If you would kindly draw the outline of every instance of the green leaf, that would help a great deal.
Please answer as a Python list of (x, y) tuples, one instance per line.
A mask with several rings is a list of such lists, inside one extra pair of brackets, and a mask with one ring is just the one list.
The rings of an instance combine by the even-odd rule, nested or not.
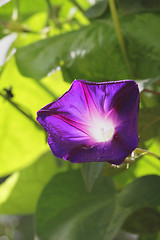
[[(46, 11), (47, 9), (47, 5), (45, 1), (41, 0), (34, 0), (34, 2), (31, 0), (21, 0), (19, 3), (19, 10), (18, 8), (21, 18), (21, 20), (25, 19), (25, 18), (30, 16), (34, 14), (39, 11)], [(12, 0), (7, 4), (0, 8), (0, 14), (2, 19), (7, 20), (11, 20), (11, 18), (14, 6), (14, 1)]]
[(108, 4), (108, 0), (103, 0), (96, 3), (96, 4), (92, 6), (85, 12), (85, 16), (90, 19), (94, 19), (99, 18), (104, 14), (107, 8)]
[(154, 240), (152, 239), (157, 240), (159, 240), (160, 238), (160, 231), (159, 233), (155, 233), (151, 234), (142, 235), (137, 239), (140, 240)]
[(104, 167), (105, 163), (103, 162), (90, 162), (86, 163), (83, 163), (82, 166), (82, 174), (87, 188), (90, 193), (92, 189), (93, 187), (93, 186), (100, 175)]
[(63, 173), (56, 176), (51, 180), (42, 193), (38, 203), (36, 218), (38, 236), (43, 240), (49, 239), (52, 240), (64, 240), (95, 239), (112, 240), (117, 234), (125, 220), (133, 211), (146, 206), (157, 206), (160, 201), (160, 190), (159, 192), (160, 177), (156, 176), (150, 176), (142, 177), (126, 187), (122, 192), (118, 193), (113, 186), (112, 179), (103, 177), (99, 178), (93, 188), (92, 193), (88, 193), (84, 185), (80, 172), (76, 171), (68, 171), (70, 172)]
[[(34, 213), (36, 207), (37, 201), (42, 190), (46, 184), (51, 178), (54, 174), (58, 172), (58, 168), (55, 160), (53, 156), (50, 151), (42, 155), (35, 163), (28, 167), (18, 172), (13, 173), (4, 183), (0, 185), (0, 214), (27, 214)], [(63, 169), (65, 168), (60, 168)]]
[[(32, 77), (36, 79), (40, 79), (47, 75), (52, 70), (57, 68), (57, 66), (65, 66), (67, 72), (71, 77), (70, 82), (76, 78), (85, 79), (93, 81), (99, 81), (121, 79), (125, 79), (130, 77), (121, 52), (115, 31), (114, 25), (111, 19), (106, 20), (98, 20), (87, 27), (84, 27), (77, 31), (59, 35), (55, 37), (46, 39), (17, 50), (16, 57), (17, 64), (22, 74), (28, 77)], [(134, 75), (138, 79), (153, 78), (159, 76), (160, 58), (159, 59), (160, 51), (159, 43), (160, 39), (159, 27), (160, 23), (160, 16), (152, 14), (145, 14), (141, 15), (135, 15), (131, 17), (119, 17), (123, 36), (126, 44), (126, 48)]]
[(160, 176), (153, 175), (149, 175), (138, 179), (132, 183), (128, 185), (127, 186), (120, 194), (119, 197), (119, 204), (124, 208), (129, 208), (133, 211), (137, 209), (149, 206), (159, 206), (160, 202), (160, 194), (159, 189), (160, 185)]
[(159, 0), (151, 0), (153, 1), (147, 0), (119, 0), (117, 1), (119, 6), (125, 14), (133, 14), (141, 12), (149, 12), (160, 11), (160, 4)]
[(1, 19), (8, 20), (10, 19), (12, 14), (13, 8), (13, 1), (9, 1), (9, 2), (1, 7), (0, 10)]
[(160, 212), (154, 208), (143, 208), (132, 213), (126, 220), (122, 228), (128, 232), (130, 232), (140, 234), (152, 233), (160, 231)]
[(144, 108), (140, 109), (139, 115), (138, 126), (138, 131), (140, 138), (140, 146), (144, 147), (145, 145), (144, 143), (148, 140), (155, 137), (158, 139), (156, 140), (160, 139), (159, 136), (160, 124), (160, 108), (158, 107), (155, 107), (151, 108)]

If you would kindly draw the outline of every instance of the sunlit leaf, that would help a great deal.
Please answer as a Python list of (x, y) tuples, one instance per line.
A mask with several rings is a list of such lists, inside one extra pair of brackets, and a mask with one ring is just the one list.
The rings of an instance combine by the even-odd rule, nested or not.
[[(0, 96), (0, 105), (1, 111), (0, 126), (1, 124), (0, 137), (1, 141), (0, 148), (0, 176), (6, 175), (18, 169), (23, 168), (27, 166), (33, 162), (42, 154), (49, 148), (46, 141), (45, 133), (41, 130), (36, 127), (34, 123), (28, 119), (8, 102)], [(24, 78), (18, 71), (14, 62), (14, 59), (11, 59), (8, 63), (1, 76), (1, 87), (0, 91), (3, 91), (3, 88), (8, 89), (11, 85), (12, 87), (13, 96), (12, 101), (18, 103), (21, 108), (35, 119), (36, 117), (36, 112), (42, 107), (52, 101), (53, 101), (56, 96), (54, 93), (54, 90), (58, 97), (66, 90), (69, 90), (63, 86), (63, 81), (60, 73), (54, 77), (54, 74), (48, 78), (44, 79), (45, 82), (49, 81), (51, 88), (47, 87), (47, 85), (45, 89), (45, 83), (42, 85), (37, 83), (31, 79)], [(58, 79), (59, 83), (57, 84)], [(53, 90), (53, 95), (52, 92), (52, 88)]]
[(54, 158), (50, 151), (42, 155), (35, 163), (28, 167), (18, 172), (13, 173), (0, 187), (0, 214), (25, 214), (34, 213), (36, 206), (37, 201), (41, 192), (43, 188), (46, 184), (51, 178), (59, 170), (57, 166)]
[[(41, 0), (33, 0), (35, 1), (29, 0), (22, 0), (20, 1), (19, 2), (19, 12), (22, 18), (24, 19), (29, 16), (39, 11), (46, 11), (47, 9), (47, 3), (45, 1)], [(11, 1), (2, 7), (0, 8), (0, 12), (1, 18), (7, 20), (11, 20), (12, 12), (13, 14), (13, 9), (15, 5), (15, 1), (11, 0), (13, 1)]]
[(1, 0), (0, 4), (0, 8), (1, 7), (10, 1), (12, 0)]

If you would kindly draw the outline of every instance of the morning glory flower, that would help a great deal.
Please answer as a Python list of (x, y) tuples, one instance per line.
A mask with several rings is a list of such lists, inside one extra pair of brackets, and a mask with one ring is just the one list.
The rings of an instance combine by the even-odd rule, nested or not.
[(138, 145), (138, 140), (137, 125), (139, 105), (139, 94), (138, 85), (133, 80), (124, 80), (120, 81), (96, 83), (83, 80), (75, 80), (68, 91), (58, 99), (39, 110), (37, 120), (48, 133), (48, 142), (52, 152), (56, 157), (71, 161), (73, 163), (91, 162), (96, 161), (100, 162), (102, 161), (117, 165), (121, 164), (124, 160)]

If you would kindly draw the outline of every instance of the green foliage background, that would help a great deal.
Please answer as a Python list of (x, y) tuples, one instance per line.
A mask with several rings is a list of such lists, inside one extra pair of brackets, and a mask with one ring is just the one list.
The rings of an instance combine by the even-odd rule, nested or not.
[[(160, 176), (160, 96), (160, 0), (119, 0), (115, 1), (116, 9), (124, 48), (120, 42), (111, 7), (112, 0), (93, 1), (81, 0), (8, 0), (10, 1), (0, 0), (0, 132), (0, 214), (34, 214), (36, 228), (35, 232), (41, 240), (100, 240), (133, 239), (133, 234), (139, 240), (160, 240)], [(85, 79), (89, 81), (107, 81), (125, 79), (132, 79), (138, 82), (140, 91), (139, 134), (140, 139), (139, 147), (149, 152), (136, 152), (136, 160), (131, 162), (130, 167), (124, 163), (119, 169), (105, 163), (71, 164), (56, 158), (52, 155), (46, 141), (46, 135), (36, 121), (36, 112), (42, 107), (63, 94), (70, 86), (73, 79)]]

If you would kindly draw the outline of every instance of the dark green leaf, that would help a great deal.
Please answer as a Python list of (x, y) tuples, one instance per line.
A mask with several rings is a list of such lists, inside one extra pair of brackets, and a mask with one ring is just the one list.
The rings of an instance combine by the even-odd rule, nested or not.
[(160, 239), (159, 236), (160, 236), (159, 233), (151, 233), (153, 234), (148, 234), (142, 235), (137, 239), (140, 240), (154, 240), (152, 239), (156, 240), (159, 240)]
[(144, 147), (144, 143), (148, 140), (154, 137), (156, 137), (159, 139), (160, 115), (160, 109), (159, 107), (155, 108), (156, 107), (152, 108), (146, 108), (140, 109), (139, 115), (139, 119), (138, 126), (139, 130), (138, 130), (140, 138), (140, 145)]
[(107, 8), (108, 4), (108, 0), (103, 0), (98, 2), (90, 8), (85, 12), (85, 16), (90, 19), (94, 19), (99, 18), (104, 14)]
[(154, 208), (145, 208), (138, 210), (131, 214), (126, 220), (123, 226), (123, 229), (129, 232), (140, 234), (152, 233), (160, 231), (160, 212)]
[[(16, 56), (17, 63), (20, 70), (25, 76), (38, 79), (42, 78), (58, 66), (64, 66), (71, 77), (70, 82), (76, 78), (85, 79), (93, 81), (99, 81), (121, 79), (125, 79), (130, 77), (123, 58), (112, 21), (109, 19), (104, 21), (100, 20), (87, 27), (82, 28), (79, 30), (40, 41), (26, 47), (18, 49)], [(137, 79), (153, 78), (159, 76), (160, 60), (160, 44), (159, 46), (160, 36), (159, 28), (160, 22), (160, 16), (152, 14), (143, 14), (143, 16), (137, 15), (130, 17), (120, 18), (121, 26), (129, 58), (134, 74)]]
[(119, 0), (117, 1), (119, 5), (119, 6), (125, 14), (132, 14), (142, 12), (149, 12), (160, 11), (160, 1), (158, 0)]
[(135, 210), (143, 207), (152, 206), (158, 206), (160, 203), (160, 177), (155, 175), (149, 175), (138, 179), (132, 183), (128, 185), (127, 186), (120, 194), (119, 197), (119, 204), (124, 208), (129, 208), (134, 211)]
[(114, 237), (114, 240), (138, 240), (138, 235), (129, 233), (124, 231), (120, 231), (117, 235), (115, 239)]
[(40, 198), (38, 205), (36, 218), (38, 235), (41, 240), (51, 239), (52, 240), (78, 240), (82, 239), (86, 240), (90, 239), (95, 240), (99, 239), (110, 240), (115, 237), (127, 217), (135, 210), (147, 206), (155, 206), (159, 204), (160, 200), (160, 193), (159, 189), (160, 183), (160, 177), (156, 176), (147, 176), (139, 179), (126, 187), (120, 194), (116, 192), (111, 179), (111, 178), (100, 177), (93, 188), (92, 193), (89, 193), (85, 188), (81, 175), (79, 171), (72, 171), (60, 174), (53, 178), (44, 190)]

